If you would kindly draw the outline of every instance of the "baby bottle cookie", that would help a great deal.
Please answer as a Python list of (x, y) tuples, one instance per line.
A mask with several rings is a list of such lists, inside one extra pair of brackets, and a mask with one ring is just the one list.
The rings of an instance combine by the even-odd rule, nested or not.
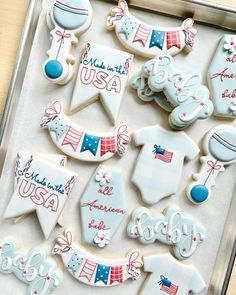
[(83, 238), (86, 243), (92, 244), (102, 248), (108, 244), (124, 219), (126, 212), (125, 192), (121, 172), (108, 166), (103, 165), (99, 165), (87, 186), (80, 200), (80, 207), (82, 224), (83, 234)]
[(189, 51), (194, 47), (194, 41), (197, 31), (193, 26), (194, 21), (190, 18), (186, 19), (179, 27), (173, 28), (167, 28), (155, 27), (145, 23), (137, 19), (129, 12), (127, 2), (124, 0), (119, 0), (118, 5), (112, 8), (110, 12), (110, 15), (107, 19), (107, 30), (115, 30), (117, 37), (123, 45), (131, 51), (145, 57), (153, 57), (163, 52), (173, 55), (177, 54), (185, 48)]
[(110, 259), (102, 257), (96, 256), (88, 251), (78, 244), (74, 244), (72, 231), (67, 230), (64, 234), (57, 237), (55, 247), (54, 245), (53, 253), (60, 256), (65, 267), (69, 273), (79, 281), (85, 284), (98, 287), (106, 287), (115, 286), (124, 282), (128, 279), (138, 280), (141, 272), (140, 269), (143, 265), (140, 255), (140, 250), (131, 250), (126, 257), (121, 259), (113, 258)]
[(222, 38), (215, 53), (211, 63), (209, 67), (208, 74), (208, 82), (211, 90), (213, 103), (214, 103), (214, 112), (215, 116), (236, 118), (236, 54), (236, 35), (232, 35), (226, 34)]
[(196, 204), (200, 204), (206, 201), (210, 197), (211, 193), (211, 187), (216, 184), (216, 178), (219, 173), (225, 170), (224, 166), (234, 163), (236, 160), (236, 128), (232, 126), (228, 125), (218, 125), (207, 133), (203, 141), (203, 151), (205, 155), (200, 158), (201, 165), (200, 172), (193, 174), (193, 181), (187, 186), (186, 191), (187, 196), (192, 202)]
[(92, 20), (92, 9), (89, 0), (56, 0), (48, 11), (47, 18), (47, 23), (50, 30), (51, 40), (51, 47), (47, 52), (48, 58), (44, 64), (43, 69), (44, 74), (47, 79), (54, 83), (61, 84), (66, 84), (72, 76), (73, 72), (73, 65), (75, 62), (75, 57), (71, 54), (72, 46), (78, 44), (78, 37), (88, 29)]

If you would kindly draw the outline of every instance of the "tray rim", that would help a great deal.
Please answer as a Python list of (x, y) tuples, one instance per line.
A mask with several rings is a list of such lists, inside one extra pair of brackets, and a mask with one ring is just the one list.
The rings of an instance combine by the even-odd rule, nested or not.
[[(31, 30), (35, 31), (37, 26), (38, 20), (40, 13), (39, 5), (41, 6), (43, 0), (29, 0), (25, 21), (22, 32), (16, 57), (16, 63), (11, 78), (5, 105), (0, 123), (0, 155), (2, 156), (1, 150), (4, 150), (3, 140), (6, 135), (9, 122), (12, 116), (12, 107), (14, 100), (17, 100), (15, 93), (16, 86), (22, 88), (24, 78), (20, 84), (22, 85), (17, 85), (20, 73), (23, 66), (23, 60), (26, 59), (25, 66), (27, 65), (34, 39), (33, 35), (29, 42), (28, 37)], [(223, 243), (227, 231), (225, 229), (219, 245), (219, 248), (217, 254), (220, 258), (216, 260), (209, 286), (207, 294), (222, 295), (226, 294), (230, 280), (236, 257), (236, 233), (232, 239), (228, 236), (227, 245), (232, 250), (227, 253), (229, 257), (226, 260), (224, 255), (221, 255), (225, 247), (225, 243)], [(225, 12), (236, 13), (236, 9), (230, 7), (201, 0), (180, 0), (180, 2), (186, 2), (221, 10)], [(233, 211), (234, 206), (231, 205), (236, 203), (236, 184), (232, 195), (232, 199), (226, 220), (227, 227), (235, 229), (236, 223), (236, 218), (233, 218), (235, 215)], [(225, 270), (222, 280), (218, 279), (219, 275), (219, 271), (217, 272), (217, 265), (221, 264), (218, 268), (222, 268), (222, 262)], [(2, 164), (0, 161), (0, 177), (5, 160), (4, 158)], [(26, 55), (26, 47), (30, 45), (29, 51)], [(214, 280), (218, 282), (218, 286), (214, 287)], [(131, 6), (145, 10), (134, 4)], [(158, 14), (156, 10), (147, 9), (148, 10)], [(100, 1), (107, 2), (107, 0), (98, 0)], [(113, 0), (108, 2), (116, 2)], [(5, 153), (2, 157), (5, 158)], [(210, 25), (206, 23), (205, 25)]]

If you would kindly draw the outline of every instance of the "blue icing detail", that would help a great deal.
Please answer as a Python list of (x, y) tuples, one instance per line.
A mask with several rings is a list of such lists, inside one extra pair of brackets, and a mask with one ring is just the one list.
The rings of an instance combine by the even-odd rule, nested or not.
[(191, 190), (190, 194), (194, 202), (195, 201), (197, 203), (201, 203), (205, 201), (208, 197), (209, 193), (207, 188), (203, 185), (202, 185), (198, 184), (200, 185), (195, 185)]
[(52, 122), (50, 126), (49, 132), (50, 131), (55, 132), (57, 141), (61, 138), (68, 129), (69, 127), (69, 125), (62, 121), (62, 120), (60, 117), (56, 117)]
[(84, 258), (79, 255), (75, 253), (74, 253), (71, 258), (69, 262), (68, 263), (68, 269), (72, 271), (73, 274), (75, 274), (79, 269), (83, 263), (84, 262)]
[(109, 266), (98, 264), (95, 280), (95, 283), (101, 281), (106, 285), (107, 285), (108, 281), (109, 274), (110, 270), (110, 266)]
[(156, 46), (162, 50), (164, 42), (165, 33), (164, 31), (154, 30), (153, 29), (150, 41), (149, 48), (155, 47)]
[(60, 62), (56, 60), (50, 60), (50, 62), (49, 60), (45, 66), (44, 71), (45, 69), (45, 73), (49, 78), (53, 79), (56, 79), (60, 77), (61, 76), (63, 72), (63, 68)]
[(129, 17), (126, 17), (126, 18), (119, 31), (119, 33), (123, 33), (125, 36), (127, 41), (130, 38), (137, 25), (137, 22), (133, 19)]
[(95, 136), (87, 134), (85, 134), (84, 137), (80, 152), (85, 152), (83, 151), (89, 150), (95, 157), (97, 152), (97, 151), (100, 140), (100, 137)]

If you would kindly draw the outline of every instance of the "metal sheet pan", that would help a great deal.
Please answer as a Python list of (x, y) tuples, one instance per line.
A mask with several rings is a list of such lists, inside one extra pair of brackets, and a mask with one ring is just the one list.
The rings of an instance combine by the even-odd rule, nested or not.
[[(30, 53), (31, 46), (33, 41), (35, 30), (41, 7), (41, 0), (31, 0), (30, 3), (26, 20), (18, 52), (16, 64), (9, 89), (8, 95), (4, 112), (0, 128), (0, 173), (1, 173), (8, 144), (8, 140), (10, 136), (12, 127), (14, 123), (14, 115), (17, 104), (17, 100), (21, 91), (24, 75)], [(236, 226), (236, 188), (233, 193), (234, 195), (225, 225), (225, 229), (218, 252), (218, 258), (215, 264), (214, 271), (212, 277), (208, 294), (226, 294), (228, 284), (234, 261), (236, 250), (235, 230)], [(186, 13), (181, 14), (178, 10), (178, 6), (179, 2), (188, 2), (193, 4), (200, 5), (204, 2), (200, 1), (175, 1), (159, 1), (164, 2), (170, 6), (177, 7), (173, 14), (182, 16)], [(231, 18), (232, 14), (236, 12), (235, 10), (219, 6), (216, 8), (226, 15), (225, 19)], [(145, 8), (156, 10), (151, 6), (146, 5)], [(134, 0), (129, 1), (132, 5), (136, 5)], [(162, 10), (158, 5), (158, 10)], [(140, 7), (142, 5), (136, 4)], [(235, 23), (235, 18), (233, 22)]]

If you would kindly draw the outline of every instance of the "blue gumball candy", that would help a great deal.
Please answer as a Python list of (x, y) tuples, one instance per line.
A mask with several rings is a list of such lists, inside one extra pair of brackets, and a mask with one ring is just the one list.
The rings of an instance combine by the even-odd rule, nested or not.
[(47, 62), (45, 66), (45, 73), (47, 76), (48, 77), (52, 79), (56, 79), (60, 77), (61, 76), (63, 72), (63, 68), (61, 63), (57, 60), (51, 60)]
[(196, 185), (192, 188), (190, 193), (192, 200), (196, 203), (201, 203), (205, 201), (208, 197), (209, 196), (209, 192), (206, 186), (199, 184), (197, 185)]

